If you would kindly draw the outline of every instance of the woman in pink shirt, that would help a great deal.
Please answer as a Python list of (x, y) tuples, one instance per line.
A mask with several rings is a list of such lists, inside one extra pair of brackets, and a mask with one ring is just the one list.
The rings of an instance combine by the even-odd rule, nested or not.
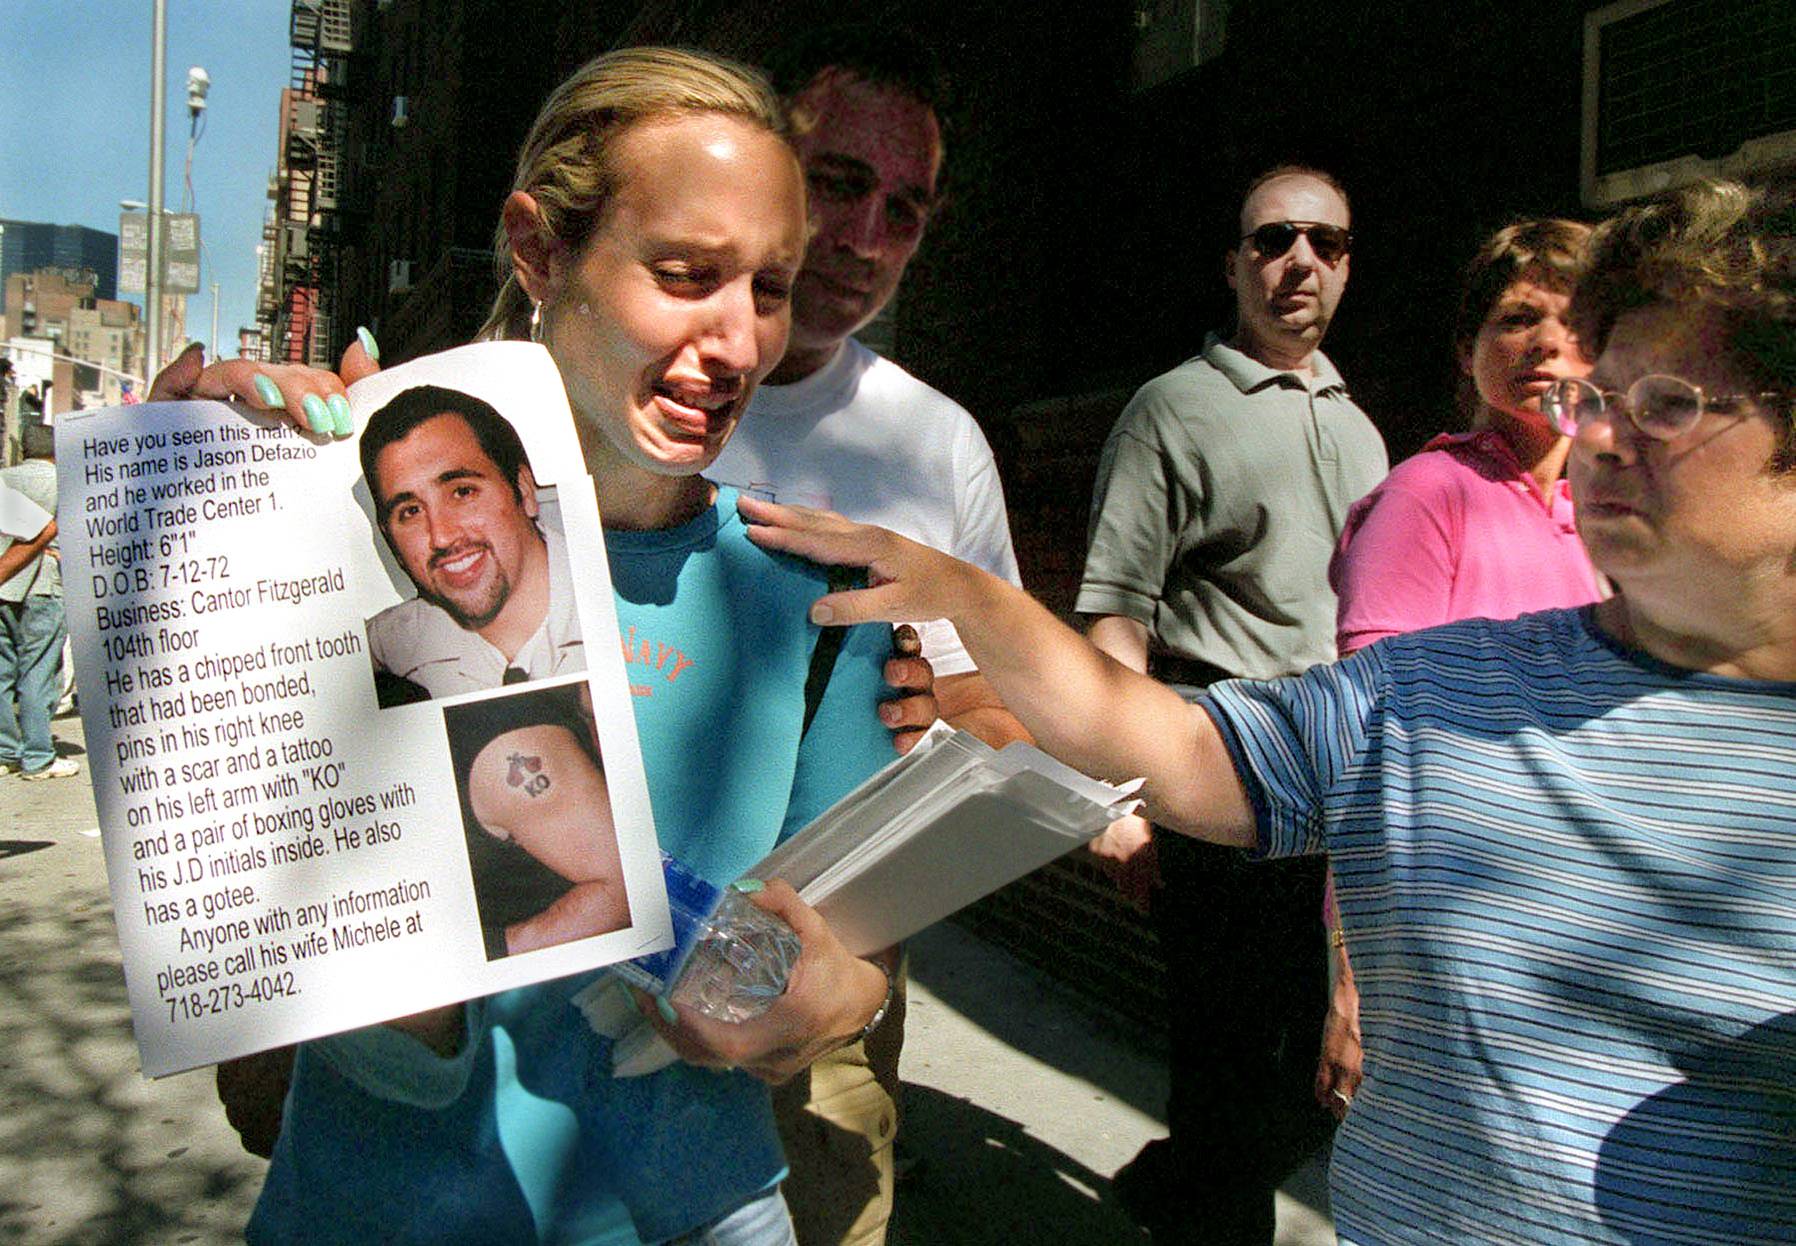
[[(1470, 617), (1509, 618), (1535, 610), (1586, 604), (1603, 595), (1596, 575), (1575, 531), (1567, 482), (1561, 477), (1571, 443), (1553, 429), (1540, 409), (1541, 396), (1555, 379), (1586, 375), (1591, 369), (1565, 319), (1574, 270), (1590, 228), (1564, 219), (1520, 221), (1495, 233), (1469, 265), (1454, 332), (1473, 432), (1439, 435), (1351, 509), (1330, 567), (1330, 580), (1338, 595), (1337, 644), (1342, 655), (1392, 635)], [(1332, 913), (1332, 892), (1325, 913), (1333, 946), (1335, 984), (1316, 1081), (1316, 1098), (1341, 1116), (1361, 1079), (1357, 1001), (1347, 951)]]
[(1510, 225), (1491, 238), (1471, 264), (1455, 327), (1458, 356), (1472, 395), (1472, 433), (1443, 434), (1391, 472), (1384, 482), (1350, 511), (1329, 572), (1338, 595), (1337, 644), (1343, 654), (1392, 635), (1469, 617), (1510, 618), (1530, 611), (1588, 603), (1600, 596), (1595, 574), (1575, 533), (1567, 484), (1561, 477), (1570, 442), (1553, 430), (1540, 410), (1540, 396), (1555, 379), (1585, 375), (1590, 368), (1565, 320), (1572, 269), (1589, 227), (1566, 220), (1539, 220)]

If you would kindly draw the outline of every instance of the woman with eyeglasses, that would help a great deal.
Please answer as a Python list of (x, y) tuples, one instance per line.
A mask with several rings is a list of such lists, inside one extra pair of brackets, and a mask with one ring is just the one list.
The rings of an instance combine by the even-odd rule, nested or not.
[[(1439, 435), (1350, 510), (1329, 571), (1337, 596), (1337, 647), (1342, 656), (1387, 637), (1464, 618), (1510, 618), (1536, 610), (1584, 605), (1602, 596), (1595, 572), (1575, 530), (1570, 489), (1563, 475), (1571, 443), (1542, 413), (1542, 400), (1557, 381), (1585, 376), (1591, 367), (1567, 318), (1572, 286), (1590, 227), (1566, 219), (1514, 222), (1491, 236), (1468, 266), (1453, 331), (1472, 432)], [(1361, 1079), (1362, 1054), (1350, 951), (1333, 915), (1332, 892), (1326, 905), (1334, 981), (1315, 1083), (1316, 1099), (1338, 1116), (1345, 1115)]]
[(1796, 559), (1796, 197), (1708, 182), (1625, 212), (1595, 232), (1570, 313), (1597, 362), (1588, 379), (1563, 378), (1548, 390), (1547, 411), (1567, 436), (1580, 535), (1616, 594), (1601, 602), (1503, 620), (1469, 619), (1395, 636), (1292, 678), (1212, 684), (1198, 705), (1107, 658), (1021, 592), (943, 555), (837, 517), (745, 501), (753, 539), (772, 548), (872, 569), (874, 587), (820, 598), (812, 617), (830, 621), (946, 616), (1000, 696), (1047, 750), (1092, 774), (1140, 775), (1155, 823), (1274, 857), (1327, 852), (1360, 979), (1368, 1055), (1365, 1081), (1334, 1141), (1330, 1204), (1345, 1246), (1408, 1242), (1763, 1244), (1796, 1242)]
[[(561, 371), (604, 527), (620, 625), (682, 655), (685, 667), (634, 705), (661, 846), (717, 886), (730, 885), (773, 846), (889, 758), (892, 744), (877, 714), (890, 630), (849, 628), (831, 664), (815, 662), (820, 636), (805, 609), (826, 584), (822, 569), (761, 551), (747, 541), (733, 493), (700, 476), (732, 433), (758, 383), (782, 356), (808, 230), (804, 183), (780, 103), (758, 75), (705, 54), (639, 47), (593, 60), (553, 92), (527, 138), (497, 234), (504, 281), (484, 335), (541, 341)], [(610, 1047), (572, 1000), (598, 975), (578, 975), (301, 1045), (264, 1190), (247, 1231), (250, 1242), (705, 1243), (709, 1246), (793, 1246), (793, 1230), (779, 1187), (785, 1168), (766, 1087), (870, 1032), (892, 1002), (890, 968), (848, 954), (822, 919), (782, 882), (734, 882), (795, 929), (804, 947), (783, 995), (762, 1016), (731, 1026), (658, 1001), (652, 1019), (683, 1059), (645, 1077), (613, 1078)], [(340, 378), (322, 371), (219, 366), (196, 377), (192, 358), (165, 393), (248, 389), (320, 432), (350, 432)], [(805, 685), (814, 672), (826, 678), (812, 718)]]

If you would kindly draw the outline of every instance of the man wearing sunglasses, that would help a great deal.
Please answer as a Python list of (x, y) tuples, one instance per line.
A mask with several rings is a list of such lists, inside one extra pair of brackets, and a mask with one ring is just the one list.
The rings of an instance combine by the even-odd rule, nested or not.
[[(1236, 296), (1236, 326), (1229, 336), (1209, 335), (1201, 354), (1144, 386), (1125, 409), (1103, 450), (1095, 486), (1089, 552), (1075, 610), (1091, 617), (1091, 641), (1124, 664), (1191, 691), (1230, 676), (1275, 677), (1334, 658), (1335, 598), (1325, 579), (1330, 553), (1348, 508), (1385, 476), (1385, 445), (1319, 348), (1346, 286), (1352, 240), (1348, 199), (1335, 178), (1317, 169), (1280, 165), (1250, 182), (1223, 270)], [(1138, 817), (1117, 822), (1093, 846), (1129, 894), (1144, 899), (1158, 871), (1150, 907), (1168, 967), (1172, 1082), (1168, 1138), (1151, 1144), (1115, 1178), (1118, 1198), (1161, 1242), (1270, 1243), (1276, 1185), (1326, 1137), (1330, 1121), (1313, 1101), (1311, 1086), (1328, 992), (1321, 917), (1325, 867), (1320, 858), (1248, 865), (1237, 852), (1154, 831)], [(1230, 954), (1245, 944), (1259, 950), (1254, 958)]]

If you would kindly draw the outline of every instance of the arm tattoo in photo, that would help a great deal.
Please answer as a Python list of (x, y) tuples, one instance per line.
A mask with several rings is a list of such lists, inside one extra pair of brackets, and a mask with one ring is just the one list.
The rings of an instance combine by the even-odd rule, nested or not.
[(542, 757), (514, 752), (508, 756), (509, 765), (507, 784), (513, 787), (521, 787), (528, 796), (539, 797), (551, 787), (551, 781), (547, 774), (542, 773)]

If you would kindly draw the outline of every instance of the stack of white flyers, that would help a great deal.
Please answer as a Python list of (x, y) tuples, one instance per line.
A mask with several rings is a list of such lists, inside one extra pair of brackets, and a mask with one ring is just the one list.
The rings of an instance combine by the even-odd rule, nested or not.
[(883, 769), (774, 851), (751, 872), (756, 877), (785, 879), (826, 918), (849, 952), (863, 956), (896, 943), (1093, 838), (1114, 819), (1137, 810), (1140, 779), (1118, 786), (1092, 779), (1019, 741), (997, 751), (971, 734), (937, 722), (909, 754)]
[[(750, 869), (751, 877), (786, 880), (826, 919), (849, 952), (863, 957), (891, 946), (1093, 838), (1113, 820), (1137, 810), (1140, 778), (1118, 786), (1092, 779), (1020, 741), (997, 751), (976, 737), (937, 721), (908, 754), (885, 767)], [(618, 979), (608, 976), (574, 998), (591, 1026), (614, 1040), (614, 1076), (638, 1077), (675, 1061), (676, 1054), (643, 1019)]]

